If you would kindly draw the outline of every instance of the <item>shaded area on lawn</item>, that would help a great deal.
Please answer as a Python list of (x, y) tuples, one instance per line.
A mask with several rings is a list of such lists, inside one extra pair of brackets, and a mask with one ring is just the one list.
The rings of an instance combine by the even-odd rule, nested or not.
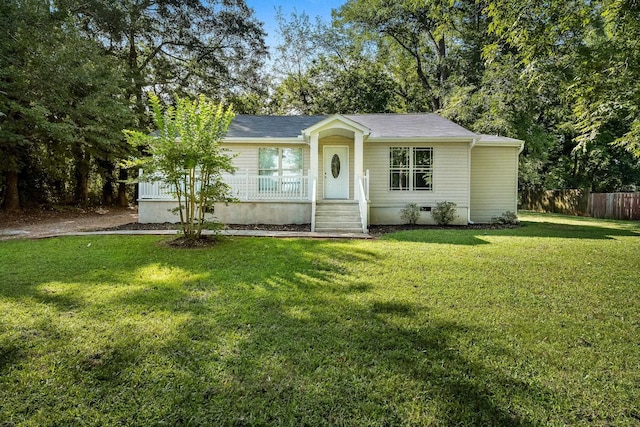
[(640, 237), (640, 223), (637, 230), (631, 229), (623, 229), (611, 227), (576, 224), (565, 224), (553, 222), (542, 222), (522, 221), (520, 227), (500, 229), (485, 229), (481, 230), (471, 229), (421, 229), (401, 231), (384, 235), (380, 238), (395, 241), (433, 243), (459, 245), (482, 245), (491, 243), (484, 236), (541, 237), (546, 238), (607, 240), (619, 237)]
[[(389, 425), (436, 420), (448, 424), (530, 425), (525, 415), (498, 405), (492, 397), (494, 388), (503, 388), (515, 398), (541, 410), (548, 410), (549, 391), (513, 378), (495, 369), (464, 357), (456, 348), (458, 340), (466, 334), (481, 335), (482, 329), (430, 315), (421, 302), (398, 301), (377, 296), (368, 280), (353, 280), (351, 262), (376, 263), (381, 253), (345, 243), (260, 239), (224, 240), (217, 249), (185, 251), (153, 247), (153, 238), (128, 239), (126, 249), (115, 246), (116, 238), (50, 240), (37, 242), (51, 257), (34, 264), (35, 251), (24, 250), (31, 242), (16, 242), (10, 256), (12, 265), (30, 265), (28, 275), (4, 269), (1, 295), (16, 316), (29, 316), (18, 326), (2, 326), (2, 368), (5, 393), (14, 389), (7, 384), (27, 381), (20, 373), (40, 365), (44, 370), (34, 372), (36, 383), (23, 383), (19, 401), (0, 394), (12, 407), (0, 417), (1, 422), (70, 423), (77, 412), (109, 424), (123, 418), (129, 424), (163, 422), (171, 424), (216, 423), (240, 425), (263, 424), (316, 425), (330, 423), (356, 425), (366, 422)], [(47, 415), (36, 410), (47, 407)], [(250, 248), (250, 256), (240, 254)]]

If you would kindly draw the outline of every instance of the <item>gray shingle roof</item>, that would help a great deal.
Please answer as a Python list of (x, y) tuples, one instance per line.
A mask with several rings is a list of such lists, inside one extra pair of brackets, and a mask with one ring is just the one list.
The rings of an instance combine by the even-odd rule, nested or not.
[(255, 138), (294, 138), (301, 135), (302, 130), (325, 119), (327, 116), (267, 116), (245, 115), (237, 115), (232, 122), (227, 133), (227, 137)]
[(370, 137), (440, 137), (467, 137), (472, 138), (476, 136), (474, 133), (451, 121), (431, 113), (424, 113), (420, 114), (374, 114), (344, 115), (344, 116), (369, 128), (372, 131)]
[[(359, 123), (371, 130), (370, 137), (377, 138), (410, 137), (450, 137), (473, 138), (477, 135), (453, 122), (431, 113), (421, 114), (368, 114), (344, 115), (344, 117)], [(237, 115), (231, 125), (227, 134), (228, 138), (294, 138), (300, 136), (303, 130), (325, 119), (330, 116), (265, 116)]]

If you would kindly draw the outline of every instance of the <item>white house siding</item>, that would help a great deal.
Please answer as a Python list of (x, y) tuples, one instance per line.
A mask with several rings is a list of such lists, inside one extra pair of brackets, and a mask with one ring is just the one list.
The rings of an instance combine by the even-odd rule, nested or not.
[[(468, 185), (469, 181), (468, 164), (469, 143), (455, 142), (425, 142), (421, 143), (364, 141), (364, 168), (370, 170), (370, 224), (401, 224), (400, 211), (407, 203), (414, 202), (423, 207), (434, 207), (439, 202), (445, 201), (456, 202), (458, 217), (454, 224), (467, 224), (469, 203), (468, 196)], [(389, 186), (389, 147), (433, 147), (433, 191), (390, 191)], [(432, 224), (433, 220), (429, 212), (422, 212), (419, 223), (424, 224)]]
[(506, 211), (516, 212), (517, 206), (518, 147), (482, 146), (478, 145), (472, 149), (471, 160), (471, 221), (478, 223), (485, 223), (490, 222), (492, 218), (500, 215)]
[(324, 159), (323, 155), (325, 146), (349, 146), (349, 199), (354, 199), (354, 188), (353, 184), (354, 176), (354, 139), (340, 136), (329, 136), (331, 137), (326, 137), (319, 140), (318, 167), (317, 196), (318, 200), (322, 200), (324, 197), (324, 184), (323, 180), (324, 174)]
[(308, 145), (303, 143), (299, 144), (267, 143), (241, 143), (227, 143), (222, 145), (229, 150), (228, 154), (238, 154), (232, 161), (236, 167), (236, 174), (240, 174), (244, 173), (248, 170), (250, 174), (258, 174), (259, 162), (259, 148), (303, 148), (303, 167), (304, 175), (307, 175), (310, 165), (310, 153)]

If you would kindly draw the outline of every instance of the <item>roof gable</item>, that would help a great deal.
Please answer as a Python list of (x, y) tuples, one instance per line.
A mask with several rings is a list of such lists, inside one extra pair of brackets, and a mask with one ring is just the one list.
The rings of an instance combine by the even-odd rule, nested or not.
[(332, 129), (338, 129), (350, 132), (360, 132), (365, 135), (369, 135), (371, 131), (365, 126), (354, 120), (342, 115), (337, 114), (326, 118), (311, 126), (303, 130), (303, 134), (307, 136), (315, 132), (320, 132)]

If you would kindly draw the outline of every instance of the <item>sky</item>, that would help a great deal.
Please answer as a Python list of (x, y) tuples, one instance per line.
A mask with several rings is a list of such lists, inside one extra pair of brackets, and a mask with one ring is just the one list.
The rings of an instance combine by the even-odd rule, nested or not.
[(318, 15), (325, 22), (330, 22), (332, 9), (338, 8), (347, 1), (345, 0), (253, 0), (246, 0), (247, 5), (254, 9), (256, 18), (264, 23), (265, 30), (268, 34), (266, 40), (267, 45), (271, 47), (275, 46), (279, 40), (276, 32), (277, 26), (275, 21), (276, 9), (281, 6), (284, 15), (287, 17), (295, 9), (298, 13), (305, 12), (313, 22)]

